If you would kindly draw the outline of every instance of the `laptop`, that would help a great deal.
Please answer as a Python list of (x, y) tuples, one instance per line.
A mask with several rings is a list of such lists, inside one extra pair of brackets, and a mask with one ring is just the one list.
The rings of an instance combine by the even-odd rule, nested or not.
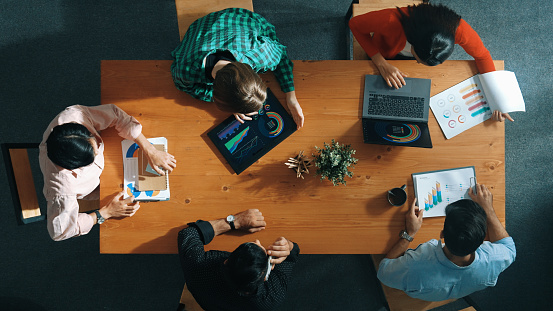
[(402, 88), (396, 89), (388, 86), (380, 75), (366, 75), (364, 93), (362, 118), (364, 143), (414, 147), (433, 148), (428, 127), (429, 106), (431, 79), (404, 78), (406, 83)]

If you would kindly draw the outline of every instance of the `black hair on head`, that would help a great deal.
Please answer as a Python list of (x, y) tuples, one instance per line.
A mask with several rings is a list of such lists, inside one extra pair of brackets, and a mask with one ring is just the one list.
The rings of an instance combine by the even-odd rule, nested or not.
[(267, 269), (267, 262), (268, 258), (263, 249), (254, 243), (249, 242), (240, 245), (237, 249), (232, 252), (227, 260), (226, 266), (230, 279), (235, 285), (237, 290), (242, 293), (252, 294), (255, 293), (260, 284), (264, 281), (264, 277)]
[(408, 14), (406, 14), (398, 8), (400, 16), (400, 21), (403, 27), (407, 40), (413, 47), (417, 55), (426, 65), (433, 66), (441, 64), (452, 54), (455, 44), (455, 34), (461, 18), (457, 13), (443, 5), (423, 4), (408, 7)]
[(95, 157), (94, 150), (89, 140), (93, 137), (90, 131), (83, 125), (75, 123), (66, 123), (54, 127), (46, 142), (48, 158), (55, 164), (63, 168), (70, 170), (89, 165), (93, 162)]
[(482, 244), (485, 238), (487, 229), (487, 217), (485, 212), (479, 204), (469, 199), (464, 199), (451, 203), (446, 208), (446, 217), (443, 230), (444, 242), (450, 252), (454, 255), (463, 257), (472, 253)]

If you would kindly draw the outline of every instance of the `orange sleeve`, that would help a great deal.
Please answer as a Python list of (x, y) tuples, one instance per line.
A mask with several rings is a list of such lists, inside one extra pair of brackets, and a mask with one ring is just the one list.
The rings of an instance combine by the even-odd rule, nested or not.
[(488, 72), (495, 71), (495, 66), (489, 51), (487, 50), (479, 36), (473, 28), (465, 21), (461, 19), (458, 27), (456, 33), (455, 39), (455, 43), (460, 45), (465, 51), (475, 59), (477, 67), (480, 73), (484, 73)]
[(405, 43), (404, 36), (402, 27), (396, 14), (397, 9), (393, 8), (370, 12), (351, 18), (349, 22), (349, 26), (352, 33), (361, 46), (368, 55), (372, 57), (380, 52), (385, 58), (393, 53), (392, 57), (404, 47)]

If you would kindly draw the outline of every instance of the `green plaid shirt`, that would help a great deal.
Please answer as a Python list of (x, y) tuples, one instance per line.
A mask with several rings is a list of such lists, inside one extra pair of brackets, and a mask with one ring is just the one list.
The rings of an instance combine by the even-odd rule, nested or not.
[(273, 71), (276, 78), (280, 85), (283, 92), (294, 91), (293, 76), (293, 64), (289, 59), (286, 52), (286, 47), (281, 44), (276, 36), (275, 27), (260, 15), (241, 8), (232, 8), (212, 13), (197, 20), (190, 26), (181, 43), (172, 53), (174, 61), (171, 67), (174, 83), (179, 90), (186, 92), (198, 99), (208, 102), (212, 101), (212, 92), (213, 82), (205, 77), (205, 58), (209, 55), (218, 51), (228, 50), (238, 62), (248, 64), (257, 72)]

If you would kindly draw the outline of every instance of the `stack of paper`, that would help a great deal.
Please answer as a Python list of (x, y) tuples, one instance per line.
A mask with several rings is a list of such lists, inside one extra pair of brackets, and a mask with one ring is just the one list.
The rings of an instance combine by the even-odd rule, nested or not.
[[(132, 141), (128, 140), (122, 140), (122, 150), (124, 173), (124, 186), (125, 192), (124, 199), (134, 195), (136, 201), (160, 201), (169, 200), (170, 196), (168, 174), (164, 176), (159, 175), (151, 168), (138, 145)], [(163, 137), (147, 139), (151, 143), (159, 150), (167, 151), (167, 139)]]

